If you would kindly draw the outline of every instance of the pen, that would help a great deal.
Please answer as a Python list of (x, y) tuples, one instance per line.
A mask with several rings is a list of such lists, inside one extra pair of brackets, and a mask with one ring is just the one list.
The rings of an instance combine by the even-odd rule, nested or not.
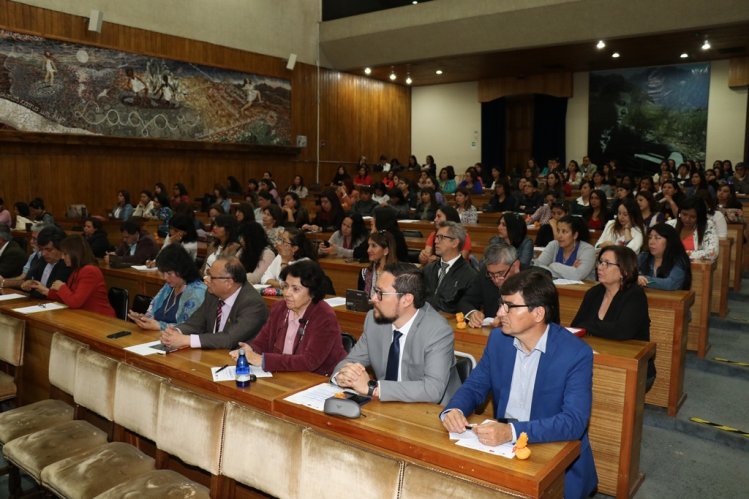
[(473, 424), (468, 424), (470, 425), (465, 425), (465, 429), (468, 430), (474, 429), (473, 428), (477, 425)]
[(227, 365), (224, 365), (216, 371), (216, 375), (217, 374), (223, 370), (228, 367), (228, 363)]

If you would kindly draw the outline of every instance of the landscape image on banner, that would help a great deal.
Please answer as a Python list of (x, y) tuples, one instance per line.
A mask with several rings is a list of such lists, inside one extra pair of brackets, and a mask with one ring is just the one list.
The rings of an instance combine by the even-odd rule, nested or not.
[(655, 172), (662, 160), (673, 159), (677, 165), (687, 159), (704, 161), (705, 157), (710, 69), (709, 63), (703, 63), (590, 72), (590, 95), (588, 152), (592, 161), (599, 165), (612, 159), (617, 160), (617, 164), (622, 171), (636, 173)]
[(291, 85), (287, 80), (93, 47), (55, 41), (35, 36), (0, 30), (0, 123), (3, 127), (22, 131), (54, 133), (268, 145), (290, 145)]

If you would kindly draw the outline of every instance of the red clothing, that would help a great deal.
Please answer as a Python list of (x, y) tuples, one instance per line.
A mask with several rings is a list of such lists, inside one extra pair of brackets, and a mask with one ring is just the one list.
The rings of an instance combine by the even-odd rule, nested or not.
[(299, 323), (304, 323), (294, 341), (294, 353), (290, 355), (283, 355), (284, 342), (286, 337), (288, 307), (283, 299), (273, 305), (269, 318), (251, 344), (253, 350), (264, 355), (264, 369), (270, 372), (283, 371), (306, 371), (313, 372), (329, 377), (336, 365), (347, 355), (342, 345), (340, 328), (333, 310), (326, 302), (310, 303)]
[(355, 185), (361, 185), (368, 186), (372, 184), (372, 177), (369, 175), (361, 176), (357, 175), (354, 179), (354, 181), (353, 181)]
[(82, 309), (116, 318), (115, 313), (109, 302), (105, 280), (101, 270), (93, 265), (86, 265), (70, 274), (66, 284), (57, 291), (49, 289), (48, 298), (61, 302), (74, 309)]
[(595, 220), (591, 218), (587, 220), (588, 228), (591, 230), (602, 230), (604, 227), (606, 222), (605, 221), (600, 219), (596, 220)]

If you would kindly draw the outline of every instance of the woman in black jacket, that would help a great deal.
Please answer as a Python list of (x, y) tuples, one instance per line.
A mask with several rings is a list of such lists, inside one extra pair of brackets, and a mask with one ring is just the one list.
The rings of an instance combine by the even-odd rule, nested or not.
[(86, 241), (90, 246), (93, 253), (96, 258), (103, 258), (107, 252), (111, 249), (107, 234), (103, 229), (102, 221), (96, 218), (90, 217), (85, 220), (83, 228), (84, 236)]

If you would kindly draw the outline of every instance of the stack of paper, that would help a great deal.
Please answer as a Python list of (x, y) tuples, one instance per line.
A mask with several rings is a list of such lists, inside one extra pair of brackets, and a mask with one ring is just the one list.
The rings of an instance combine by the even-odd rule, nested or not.
[(49, 303), (44, 303), (37, 305), (30, 306), (13, 309), (14, 311), (25, 314), (30, 314), (39, 312), (43, 312), (62, 309), (67, 308), (67, 306), (60, 303), (51, 302)]
[(456, 433), (450, 432), (449, 437), (452, 440), (456, 440), (456, 445), (487, 453), (493, 454), (508, 458), (514, 458), (515, 454), (513, 449), (514, 445), (509, 442), (496, 446), (485, 445), (479, 442), (477, 435), (471, 430), (467, 430), (462, 433)]
[(341, 388), (330, 383), (322, 383), (302, 391), (285, 398), (284, 400), (311, 408), (318, 411), (323, 412), (325, 400), (336, 395), (338, 393), (343, 391)]
[(15, 299), (26, 298), (26, 296), (21, 294), (15, 293), (10, 293), (8, 294), (0, 295), (0, 301), (6, 301)]

